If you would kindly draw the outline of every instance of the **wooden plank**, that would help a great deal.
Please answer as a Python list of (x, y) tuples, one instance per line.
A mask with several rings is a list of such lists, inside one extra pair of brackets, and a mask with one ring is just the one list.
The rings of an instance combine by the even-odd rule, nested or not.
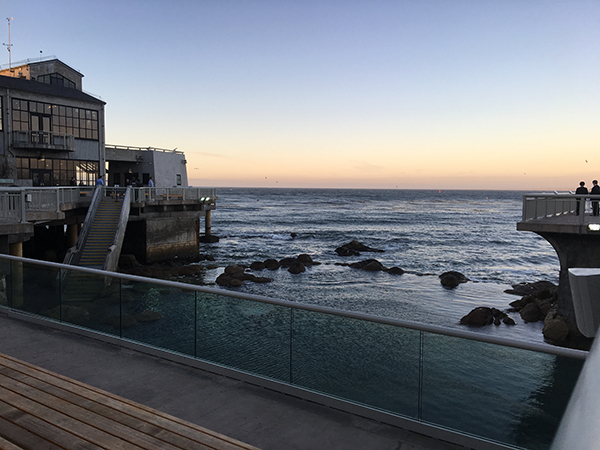
[[(115, 437), (123, 440), (146, 450), (177, 450), (177, 448), (164, 441), (159, 440), (149, 435), (93, 412), (53, 395), (4, 375), (0, 374), (0, 386), (5, 389), (73, 419), (82, 423), (101, 430)], [(0, 387), (0, 398), (2, 398), (2, 391)]]
[(0, 400), (0, 429), (3, 436), (18, 444), (21, 448), (35, 450), (62, 450), (66, 449), (75, 450), (97, 450), (102, 448), (67, 432), (56, 434), (50, 440), (46, 435), (49, 427), (47, 422), (26, 413)]
[(189, 450), (194, 450), (199, 448), (199, 444), (192, 440), (159, 427), (89, 399), (67, 390), (46, 383), (40, 380), (5, 367), (0, 367), (0, 374), (7, 376), (14, 380), (20, 381), (29, 385), (100, 415), (104, 417), (156, 438), (164, 442), (172, 444), (178, 448)]
[(197, 444), (203, 444), (210, 448), (222, 450), (259, 450), (258, 448), (178, 418), (88, 385), (5, 355), (0, 354), (0, 365), (7, 367), (60, 389), (67, 390), (75, 394), (138, 420), (144, 421), (148, 424), (165, 430), (164, 435), (175, 434), (190, 440)]
[(115, 450), (140, 449), (140, 447), (132, 444), (103, 431), (88, 425), (54, 410), (15, 393), (0, 386), (0, 399), (14, 408), (18, 409), (26, 413), (26, 417), (40, 420), (46, 423), (45, 427), (40, 427), (37, 434), (53, 442), (68, 434), (75, 436), (88, 441), (101, 448), (105, 448)]
[[(18, 446), (7, 440), (1, 437), (0, 438), (0, 448), (3, 450), (25, 450), (24, 447)], [(2, 429), (2, 424), (0, 421), (0, 429)], [(36, 449), (38, 448), (41, 450), (43, 449), (39, 447), (35, 447)]]

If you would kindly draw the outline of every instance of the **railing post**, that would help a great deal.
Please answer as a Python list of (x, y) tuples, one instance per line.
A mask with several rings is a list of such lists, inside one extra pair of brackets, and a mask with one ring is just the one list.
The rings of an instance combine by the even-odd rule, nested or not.
[(26, 191), (21, 189), (20, 194), (20, 201), (21, 217), (20, 221), (22, 223), (26, 222), (26, 205), (25, 201)]
[(60, 193), (61, 189), (60, 188), (56, 188), (56, 212), (59, 213), (60, 211)]

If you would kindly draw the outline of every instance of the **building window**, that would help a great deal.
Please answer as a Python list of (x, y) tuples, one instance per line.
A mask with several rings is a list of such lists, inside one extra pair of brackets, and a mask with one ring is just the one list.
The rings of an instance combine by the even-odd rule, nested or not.
[(93, 110), (40, 102), (17, 99), (13, 99), (12, 103), (13, 123), (13, 130), (18, 131), (49, 131), (70, 134), (76, 138), (83, 139), (98, 140), (98, 112)]
[(45, 179), (50, 181), (53, 186), (59, 185), (68, 186), (72, 177), (75, 177), (78, 185), (94, 186), (99, 172), (99, 163), (95, 161), (37, 158), (17, 158), (17, 175), (18, 179), (41, 179), (42, 171), (48, 174)]
[(177, 186), (181, 186), (181, 174), (176, 174), (176, 180)]
[(74, 82), (61, 75), (57, 73), (51, 73), (53, 74), (42, 75), (37, 77), (37, 81), (48, 84), (61, 86), (71, 88), (77, 88)]

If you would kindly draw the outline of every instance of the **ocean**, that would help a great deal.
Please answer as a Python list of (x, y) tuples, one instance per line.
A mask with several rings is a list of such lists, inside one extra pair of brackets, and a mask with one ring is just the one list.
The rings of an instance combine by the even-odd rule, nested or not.
[[(523, 191), (456, 190), (220, 188), (217, 193), (219, 198), (212, 219), (212, 233), (220, 237), (219, 243), (201, 245), (200, 251), (215, 257), (218, 268), (207, 270), (205, 281), (213, 282), (229, 263), (246, 265), (269, 258), (280, 259), (305, 253), (321, 264), (310, 267), (302, 274), (290, 274), (287, 269), (256, 271), (255, 275), (273, 278), (273, 282), (264, 284), (245, 282), (242, 287), (228, 289), (280, 299), (367, 313), (375, 315), (451, 327), (464, 328), (458, 321), (476, 306), (489, 306), (504, 310), (518, 297), (503, 292), (513, 284), (546, 280), (558, 283), (559, 263), (555, 251), (548, 242), (534, 233), (516, 231), (516, 224), (521, 218)], [(511, 313), (518, 326), (486, 326), (472, 331), (543, 343), (540, 323), (524, 323), (518, 314)], [(387, 267), (397, 266), (406, 271), (402, 276), (382, 272), (368, 272), (339, 265), (375, 258)], [(353, 240), (384, 251), (380, 253), (363, 253), (359, 256), (341, 257), (335, 252), (336, 248)], [(459, 271), (472, 281), (447, 290), (440, 284), (439, 275), (448, 270)]]

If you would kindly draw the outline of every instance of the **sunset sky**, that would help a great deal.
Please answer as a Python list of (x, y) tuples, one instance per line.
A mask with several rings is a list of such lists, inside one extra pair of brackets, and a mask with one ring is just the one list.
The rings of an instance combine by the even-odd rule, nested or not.
[[(575, 189), (579, 181), (600, 178), (600, 0), (508, 0), (286, 1), (151, 1), (54, 1), (0, 0), (5, 22), (3, 44), (9, 40), (5, 17), (11, 17), (12, 62), (54, 55), (84, 74), (84, 90), (101, 97), (106, 103), (106, 144), (176, 149), (186, 152), (190, 184), (198, 186), (316, 187), (470, 189)], [(8, 64), (8, 53), (3, 45), (0, 63)]]

